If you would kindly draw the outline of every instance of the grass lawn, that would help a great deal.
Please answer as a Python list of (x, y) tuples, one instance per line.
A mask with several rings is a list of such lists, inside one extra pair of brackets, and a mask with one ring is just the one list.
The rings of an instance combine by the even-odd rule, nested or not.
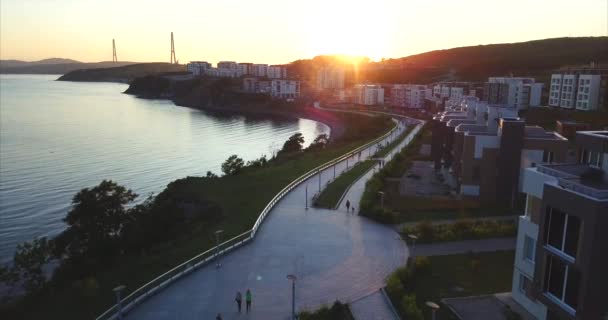
[(340, 175), (325, 188), (324, 188), (319, 197), (315, 201), (314, 205), (318, 207), (334, 209), (343, 194), (350, 185), (374, 166), (378, 162), (370, 160), (366, 160), (358, 163), (346, 172)]
[[(191, 226), (180, 237), (152, 247), (144, 254), (133, 256), (121, 256), (119, 261), (110, 261), (93, 277), (68, 283), (55, 284), (40, 297), (24, 301), (20, 307), (13, 311), (12, 318), (35, 319), (93, 319), (112, 305), (116, 299), (111, 289), (123, 283), (127, 287), (125, 295), (172, 268), (200, 253), (209, 249), (215, 244), (213, 232), (219, 229), (224, 230), (221, 241), (227, 240), (251, 229), (261, 211), (276, 194), (289, 183), (298, 177), (317, 166), (342, 155), (359, 146), (376, 138), (391, 129), (392, 121), (387, 120), (384, 125), (376, 127), (376, 131), (345, 142), (338, 143), (320, 151), (302, 153), (289, 159), (285, 159), (262, 168), (248, 169), (237, 175), (211, 179), (192, 177), (179, 180), (169, 185), (168, 189), (175, 188), (175, 194), (210, 200), (221, 207), (222, 217), (219, 221), (203, 223)], [(4, 311), (0, 307), (0, 315)]]
[[(419, 304), (429, 300), (438, 302), (441, 298), (479, 295), (510, 291), (511, 289), (514, 257), (514, 251), (498, 251), (496, 252), (454, 255), (430, 257), (431, 265), (431, 272), (427, 274), (417, 275), (414, 284)], [(443, 311), (438, 313), (438, 319), (457, 319), (445, 307)], [(430, 317), (430, 312), (425, 309), (425, 316)]]
[[(421, 258), (430, 260), (430, 265), (424, 270), (419, 270), (404, 283), (401, 291), (397, 293), (387, 290), (394, 305), (399, 309), (404, 294), (415, 294), (417, 304), (423, 311), (426, 320), (431, 318), (430, 309), (423, 304), (427, 301), (433, 301), (438, 303), (442, 298), (480, 295), (511, 291), (514, 255), (514, 250), (483, 253), (465, 254), (427, 257)], [(442, 307), (436, 316), (438, 320), (457, 319), (446, 307)], [(398, 277), (399, 269), (391, 277)], [(389, 276), (389, 284), (391, 279)]]

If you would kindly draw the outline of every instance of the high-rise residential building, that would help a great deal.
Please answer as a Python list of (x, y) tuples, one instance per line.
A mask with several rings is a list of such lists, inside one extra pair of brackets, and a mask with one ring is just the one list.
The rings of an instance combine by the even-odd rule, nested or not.
[(366, 105), (380, 105), (384, 104), (384, 90), (381, 85), (367, 84), (358, 84), (353, 87), (352, 96), (353, 94), (353, 103), (357, 104)]
[(269, 82), (271, 83), (270, 88), (270, 93), (273, 98), (288, 99), (294, 99), (300, 96), (300, 82), (295, 80), (273, 79)]
[[(394, 106), (406, 108), (412, 108), (416, 109), (423, 108), (425, 104), (425, 100), (428, 88), (424, 85), (406, 84), (397, 84), (390, 87), (390, 104)], [(385, 92), (386, 95), (386, 89)]]
[(503, 104), (517, 109), (518, 110), (524, 110), (530, 107), (540, 106), (541, 102), (541, 98), (543, 83), (536, 83), (534, 78), (512, 77), (490, 77), (484, 86), (484, 95), (483, 100), (491, 104)]
[(591, 68), (567, 69), (559, 71), (551, 75), (551, 79), (548, 106), (560, 107), (566, 109), (574, 109), (583, 111), (596, 110), (608, 107), (608, 68), (601, 68), (589, 67)]
[(192, 73), (195, 76), (201, 76), (207, 73), (205, 72), (212, 67), (211, 64), (205, 61), (191, 61), (186, 65), (187, 71)]
[(268, 73), (268, 64), (254, 64), (252, 65), (253, 71), (253, 75), (259, 77), (267, 77)]
[(238, 76), (246, 76), (253, 75), (253, 72), (252, 63), (238, 63), (237, 68), (238, 72)]
[(321, 90), (330, 89), (340, 89), (344, 88), (345, 72), (344, 68), (336, 66), (329, 67), (324, 67), (320, 69), (317, 73), (316, 84), (317, 82), (317, 89)]
[(519, 221), (512, 290), (512, 297), (539, 320), (567, 319), (578, 320), (595, 320), (608, 318), (608, 302), (606, 292), (608, 285), (608, 233), (604, 231), (608, 226), (608, 131), (578, 131), (576, 135), (578, 162), (571, 164), (554, 164), (540, 163), (523, 171), (522, 191), (526, 194), (526, 209)]
[(278, 65), (274, 66), (269, 66), (267, 70), (267, 77), (273, 79), (282, 79), (287, 78), (287, 72), (285, 67), (283, 66)]

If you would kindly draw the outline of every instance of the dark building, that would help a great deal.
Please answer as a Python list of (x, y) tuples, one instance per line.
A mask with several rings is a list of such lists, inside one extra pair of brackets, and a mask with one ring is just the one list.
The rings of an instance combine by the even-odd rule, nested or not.
[(539, 319), (590, 320), (605, 319), (608, 315), (608, 295), (605, 291), (608, 286), (608, 187), (608, 131), (584, 131), (576, 133), (578, 163), (568, 164), (544, 164), (525, 170), (523, 182), (523, 190), (527, 196), (526, 214), (520, 218), (513, 285), (513, 298)]

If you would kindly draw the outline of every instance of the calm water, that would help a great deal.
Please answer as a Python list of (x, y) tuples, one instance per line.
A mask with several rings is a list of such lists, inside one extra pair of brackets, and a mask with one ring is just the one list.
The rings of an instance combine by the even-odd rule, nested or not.
[(103, 179), (111, 179), (132, 189), (143, 197), (148, 194), (160, 192), (170, 182), (181, 177), (203, 175), (209, 170), (218, 173), (222, 162), (232, 154), (237, 154), (246, 160), (254, 159), (279, 147), (292, 133), (301, 132), (309, 144), (319, 133), (329, 133), (329, 128), (324, 124), (308, 120), (273, 119), (238, 116), (221, 116), (176, 106), (170, 102), (138, 99), (121, 93), (128, 87), (124, 84), (102, 83), (77, 83), (53, 81), (57, 76), (0, 75), (0, 262), (10, 261), (16, 245), (37, 236), (51, 236), (63, 230), (64, 225), (61, 220), (68, 210), (72, 196), (82, 188), (96, 185)]

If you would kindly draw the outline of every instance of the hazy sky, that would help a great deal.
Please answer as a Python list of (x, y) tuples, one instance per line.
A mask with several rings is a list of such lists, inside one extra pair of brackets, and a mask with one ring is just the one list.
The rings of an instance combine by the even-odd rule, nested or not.
[(372, 1), (302, 0), (197, 0), (0, 0), (0, 58), (6, 59), (37, 60), (52, 57), (69, 58), (84, 61), (112, 60), (111, 38), (116, 38), (118, 58), (122, 61), (168, 61), (170, 56), (170, 31), (174, 32), (177, 59), (182, 63), (192, 60), (205, 60), (214, 63), (220, 60), (233, 60), (245, 62), (283, 63), (320, 54), (342, 53), (367, 56), (376, 60), (383, 57), (399, 57), (431, 50), (470, 45), (511, 42), (566, 36), (606, 36), (608, 32), (608, 0), (376, 0)]

